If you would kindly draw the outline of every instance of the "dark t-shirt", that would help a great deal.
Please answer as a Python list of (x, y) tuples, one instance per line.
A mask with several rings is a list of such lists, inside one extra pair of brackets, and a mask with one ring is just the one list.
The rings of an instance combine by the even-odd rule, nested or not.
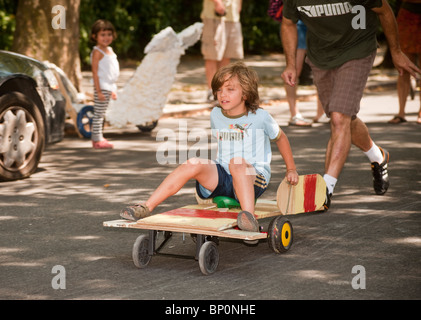
[[(375, 51), (377, 47), (376, 34), (378, 23), (377, 15), (370, 9), (382, 6), (382, 0), (350, 1), (335, 0), (331, 1), (321, 0), (284, 0), (284, 4), (283, 15), (295, 23), (299, 20), (303, 21), (307, 27), (307, 54), (312, 63), (323, 69), (328, 69), (335, 68), (350, 60), (363, 58)], [(353, 6), (350, 2), (357, 3), (365, 3), (361, 6), (355, 5), (353, 13)], [(364, 25), (365, 18), (365, 29), (358, 28)]]

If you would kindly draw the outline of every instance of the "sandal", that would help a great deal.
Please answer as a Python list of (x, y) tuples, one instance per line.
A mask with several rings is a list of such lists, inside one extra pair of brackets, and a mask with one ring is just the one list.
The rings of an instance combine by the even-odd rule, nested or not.
[(257, 220), (253, 214), (247, 211), (240, 211), (237, 217), (237, 224), (240, 229), (246, 231), (258, 232), (259, 230), (259, 225)]
[(398, 115), (395, 115), (393, 119), (389, 120), (388, 123), (393, 124), (398, 124), (407, 122), (407, 120), (405, 118)]
[(289, 125), (292, 126), (312, 126), (312, 122), (302, 117), (301, 114), (297, 114), (296, 116), (292, 117), (290, 121), (289, 120)]
[(135, 221), (149, 216), (151, 215), (151, 211), (150, 210), (146, 205), (145, 203), (143, 203), (139, 204), (131, 205), (125, 208), (121, 211), (120, 215), (123, 219)]
[(93, 148), (96, 149), (113, 149), (114, 145), (107, 140), (105, 138), (104, 140), (98, 141), (92, 141)]
[(325, 112), (323, 115), (314, 117), (313, 119), (313, 123), (329, 123), (330, 121), (330, 119), (326, 116)]

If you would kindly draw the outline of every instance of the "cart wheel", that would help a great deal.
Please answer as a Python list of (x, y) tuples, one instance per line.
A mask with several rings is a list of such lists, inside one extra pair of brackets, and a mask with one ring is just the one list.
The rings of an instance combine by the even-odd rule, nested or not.
[(271, 249), (276, 253), (283, 253), (289, 250), (293, 242), (293, 230), (292, 225), (289, 220), (284, 217), (279, 216), (272, 220), (269, 226), (268, 231), (268, 244)]
[(133, 261), (136, 267), (139, 268), (145, 268), (149, 263), (152, 257), (153, 256), (149, 255), (148, 249), (149, 243), (149, 237), (146, 235), (140, 235), (136, 240), (133, 246), (132, 255)]
[(91, 138), (92, 128), (92, 123), (94, 114), (94, 110), (93, 106), (91, 106), (87, 105), (82, 108), (77, 115), (77, 126), (79, 131), (82, 135), (84, 137), (89, 139)]
[(217, 246), (214, 241), (206, 241), (201, 247), (199, 254), (199, 264), (201, 272), (205, 275), (207, 275), (211, 274), (215, 272), (218, 266), (219, 262), (219, 254)]

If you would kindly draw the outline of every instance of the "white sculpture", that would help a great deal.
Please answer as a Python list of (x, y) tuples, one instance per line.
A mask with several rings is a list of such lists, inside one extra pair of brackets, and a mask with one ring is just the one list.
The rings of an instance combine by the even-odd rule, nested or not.
[(120, 128), (129, 123), (137, 125), (142, 125), (159, 119), (161, 115), (171, 88), (174, 81), (181, 55), (183, 55), (188, 47), (192, 46), (199, 40), (202, 33), (203, 23), (197, 22), (177, 34), (170, 26), (156, 34), (144, 49), (146, 55), (132, 77), (118, 93), (118, 100), (110, 100), (110, 102), (105, 119), (112, 125)]

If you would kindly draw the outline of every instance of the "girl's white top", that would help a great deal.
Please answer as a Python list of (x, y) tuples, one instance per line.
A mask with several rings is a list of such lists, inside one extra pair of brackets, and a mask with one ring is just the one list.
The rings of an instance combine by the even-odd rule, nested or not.
[[(97, 50), (101, 52), (104, 56), (99, 62), (98, 69), (98, 74), (100, 86), (101, 89), (113, 92), (117, 92), (117, 87), (116, 83), (119, 76), (119, 64), (117, 59), (117, 55), (113, 51), (111, 47), (107, 47), (110, 53), (109, 55), (96, 46), (92, 49)], [(92, 55), (93, 51), (92, 50), (91, 57), (91, 63), (92, 61)]]

